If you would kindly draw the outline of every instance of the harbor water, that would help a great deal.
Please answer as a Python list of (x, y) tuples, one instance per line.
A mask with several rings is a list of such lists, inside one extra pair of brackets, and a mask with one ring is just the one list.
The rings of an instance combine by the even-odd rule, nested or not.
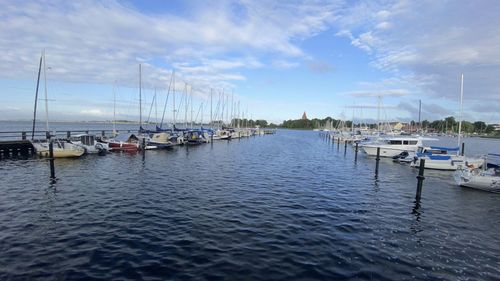
[[(355, 163), (353, 149), (330, 144), (313, 131), (278, 130), (275, 135), (254, 137), (197, 146), (177, 147), (168, 151), (147, 151), (143, 153), (110, 153), (105, 156), (85, 156), (79, 159), (55, 159), (57, 182), (50, 183), (48, 161), (16, 160), (0, 160), (0, 280), (313, 280), (498, 280), (500, 273), (500, 195), (456, 186), (451, 172), (425, 171), (421, 205), (416, 209), (415, 198), (417, 170), (382, 158), (378, 177), (374, 176), (375, 160), (360, 153)], [(467, 155), (499, 151), (500, 144), (498, 140), (465, 138)], [(443, 139), (435, 144), (452, 144), (457, 139)]]

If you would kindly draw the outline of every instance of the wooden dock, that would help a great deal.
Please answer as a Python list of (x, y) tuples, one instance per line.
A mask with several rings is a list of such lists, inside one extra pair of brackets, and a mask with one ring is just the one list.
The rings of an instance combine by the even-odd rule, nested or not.
[(0, 141), (0, 159), (3, 158), (29, 157), (34, 155), (35, 151), (33, 146), (31, 142), (27, 140), (13, 140), (9, 141)]

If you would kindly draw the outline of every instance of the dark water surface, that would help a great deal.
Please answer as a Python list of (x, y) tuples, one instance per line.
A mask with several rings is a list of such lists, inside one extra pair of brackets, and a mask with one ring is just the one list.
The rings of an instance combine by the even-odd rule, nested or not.
[[(417, 170), (385, 160), (381, 160), (379, 179), (374, 178), (374, 161), (361, 154), (355, 164), (353, 150), (348, 148), (345, 156), (342, 147), (330, 146), (313, 131), (281, 131), (275, 135), (220, 142), (194, 147), (179, 147), (171, 151), (147, 151), (145, 155), (112, 153), (106, 156), (86, 156), (80, 159), (57, 159), (56, 164), (57, 183), (50, 184), (48, 163), (22, 160), (4, 160), (0, 162), (0, 280), (90, 280), (95, 279), (166, 280), (441, 280), (498, 280), (500, 273), (500, 195), (455, 186), (450, 173), (426, 171), (421, 207), (413, 211)], [(493, 150), (497, 148), (498, 142), (488, 142)]]

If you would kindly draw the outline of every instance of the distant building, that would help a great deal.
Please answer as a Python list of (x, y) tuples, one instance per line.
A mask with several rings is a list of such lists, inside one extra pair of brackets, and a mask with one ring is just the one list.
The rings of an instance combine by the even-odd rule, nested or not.
[(305, 110), (304, 112), (301, 119), (304, 120), (308, 120)]

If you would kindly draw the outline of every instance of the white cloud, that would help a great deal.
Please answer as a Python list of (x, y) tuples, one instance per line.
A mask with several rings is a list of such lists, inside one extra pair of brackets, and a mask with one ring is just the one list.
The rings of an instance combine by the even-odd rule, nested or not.
[[(459, 75), (465, 73), (465, 102), (471, 102), (488, 100), (496, 104), (496, 108), (500, 108), (499, 98), (500, 94), (500, 81), (497, 76), (500, 71), (500, 49), (495, 47), (500, 45), (500, 36), (498, 32), (500, 8), (494, 1), (477, 1), (458, 4), (452, 1), (416, 1), (394, 0), (392, 1), (360, 1), (344, 10), (336, 24), (340, 31), (337, 35), (349, 38), (353, 45), (367, 52), (371, 56), (373, 66), (396, 78), (404, 79), (410, 75), (417, 80), (417, 84), (407, 86), (410, 93), (419, 95), (424, 94), (430, 97), (443, 97), (450, 101), (456, 101), (459, 93)], [(473, 114), (484, 114), (471, 107)]]
[[(3, 78), (32, 79), (36, 74), (38, 56), (41, 49), (46, 48), (47, 62), (52, 68), (48, 76), (59, 81), (94, 83), (109, 83), (118, 79), (124, 84), (137, 85), (137, 64), (141, 62), (150, 65), (144, 72), (145, 85), (164, 84), (168, 81), (171, 66), (181, 65), (185, 62), (193, 63), (199, 69), (184, 67), (177, 72), (179, 76), (196, 76), (195, 71), (201, 71), (199, 79), (214, 84), (224, 84), (234, 79), (242, 80), (241, 74), (231, 72), (236, 69), (255, 68), (264, 65), (257, 59), (248, 57), (249, 53), (273, 54), (285, 57), (301, 57), (305, 53), (294, 43), (324, 31), (333, 19), (336, 4), (317, 2), (305, 2), (298, 5), (286, 2), (276, 3), (253, 1), (243, 1), (238, 3), (222, 2), (189, 6), (194, 9), (187, 15), (181, 17), (171, 13), (143, 14), (131, 6), (112, 1), (87, 0), (83, 1), (59, 1), (48, 3), (33, 1), (19, 3), (14, 1), (2, 3), (0, 33), (0, 74)], [(215, 75), (206, 75), (210, 66)], [(234, 5), (238, 6), (236, 15)]]
[(366, 90), (354, 91), (342, 93), (344, 95), (355, 97), (375, 97), (382, 96), (380, 97), (387, 96), (399, 96), (399, 97), (403, 96), (407, 96), (409, 93), (409, 91), (405, 89), (386, 89), (384, 90)]
[(282, 69), (289, 69), (294, 68), (299, 66), (299, 63), (295, 62), (288, 61), (284, 60), (274, 60), (273, 59), (272, 64), (275, 68)]

